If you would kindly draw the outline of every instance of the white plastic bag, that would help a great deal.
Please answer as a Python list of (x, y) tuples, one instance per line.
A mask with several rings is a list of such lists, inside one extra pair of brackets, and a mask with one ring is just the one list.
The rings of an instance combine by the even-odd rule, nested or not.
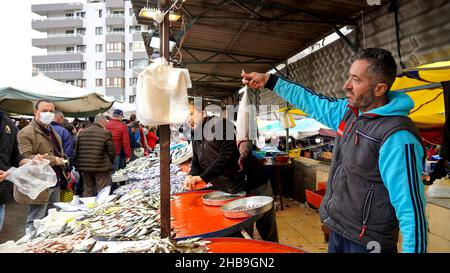
[(428, 197), (435, 198), (450, 198), (450, 180), (448, 176), (443, 178), (435, 180), (431, 186), (429, 186), (428, 191), (427, 193)]
[(182, 123), (187, 120), (189, 112), (189, 107), (187, 89), (192, 87), (188, 69), (172, 68), (164, 58), (158, 58), (142, 72), (138, 75), (136, 97), (136, 112), (137, 118), (143, 125), (157, 125), (178, 123)]
[(24, 165), (18, 168), (10, 168), (8, 171), (8, 180), (15, 184), (21, 193), (26, 195), (32, 199), (36, 199), (41, 192), (48, 188), (55, 186), (57, 182), (56, 174), (49, 164), (51, 162), (48, 160), (32, 160)]

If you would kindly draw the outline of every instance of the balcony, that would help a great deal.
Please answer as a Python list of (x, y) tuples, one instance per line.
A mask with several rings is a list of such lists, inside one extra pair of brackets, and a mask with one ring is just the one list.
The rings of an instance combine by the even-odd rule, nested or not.
[(146, 51), (133, 51), (133, 58), (134, 60), (139, 59), (148, 59), (148, 55)]
[(32, 27), (34, 30), (41, 31), (46, 31), (50, 29), (67, 28), (79, 28), (83, 27), (83, 18), (81, 17), (73, 16), (71, 17), (51, 17), (44, 19), (40, 19), (32, 20)]
[(140, 31), (134, 31), (132, 35), (133, 37), (133, 41), (143, 41), (142, 33), (144, 32)]
[(118, 25), (123, 26), (125, 22), (124, 15), (125, 14), (107, 14), (107, 16), (105, 22), (107, 26), (114, 25)]
[(106, 8), (123, 8), (125, 5), (124, 0), (109, 0), (104, 2), (106, 2)]
[(124, 68), (113, 69), (107, 68), (106, 71), (106, 78), (125, 78), (125, 73)]
[(105, 95), (108, 96), (123, 96), (125, 93), (125, 88), (117, 87), (106, 87), (105, 90)]
[(40, 4), (32, 5), (31, 8), (32, 12), (43, 16), (47, 15), (50, 12), (54, 12), (59, 11), (63, 12), (68, 11), (78, 11), (83, 9), (83, 4), (80, 2), (75, 2), (71, 3), (66, 3), (46, 4)]
[(125, 58), (125, 52), (123, 51), (121, 52), (106, 52), (106, 60), (124, 60)]
[(125, 32), (123, 31), (108, 31), (106, 34), (106, 38), (105, 36), (106, 43), (115, 42), (124, 42), (125, 37)]
[(42, 38), (32, 39), (32, 46), (40, 48), (45, 48), (49, 46), (68, 45), (82, 45), (83, 43), (83, 35), (77, 34), (63, 34), (59, 35), (50, 35), (46, 38)]
[(61, 51), (63, 52), (51, 52), (47, 53), (47, 55), (36, 56), (32, 56), (32, 63), (42, 63), (63, 62), (82, 62), (83, 58), (83, 56), (81, 52), (67, 52)]
[(56, 79), (65, 80), (78, 79), (82, 79), (83, 77), (83, 70), (57, 70), (53, 71), (43, 71), (44, 75), (51, 78)]

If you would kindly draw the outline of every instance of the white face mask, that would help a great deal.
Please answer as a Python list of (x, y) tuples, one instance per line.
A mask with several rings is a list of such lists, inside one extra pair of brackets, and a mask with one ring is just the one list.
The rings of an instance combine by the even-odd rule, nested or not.
[(54, 120), (55, 114), (52, 112), (40, 112), (40, 117), (39, 121), (44, 124), (47, 125), (48, 125)]

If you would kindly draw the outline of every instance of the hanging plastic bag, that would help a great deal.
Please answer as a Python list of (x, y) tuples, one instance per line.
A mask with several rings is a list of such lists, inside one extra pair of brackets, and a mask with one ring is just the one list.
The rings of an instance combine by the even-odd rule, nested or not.
[(40, 193), (47, 189), (56, 185), (57, 181), (56, 173), (54, 171), (49, 165), (50, 161), (48, 160), (31, 160), (31, 161), (22, 166), (18, 168), (11, 167), (8, 171), (8, 180), (12, 182), (17, 188), (21, 193), (26, 195), (32, 199), (36, 199)]
[(136, 112), (137, 118), (142, 124), (151, 126), (156, 125), (179, 123), (183, 123), (187, 120), (189, 112), (189, 107), (187, 89), (192, 87), (188, 69), (172, 68), (164, 58), (158, 58), (142, 72), (138, 76), (136, 98)]

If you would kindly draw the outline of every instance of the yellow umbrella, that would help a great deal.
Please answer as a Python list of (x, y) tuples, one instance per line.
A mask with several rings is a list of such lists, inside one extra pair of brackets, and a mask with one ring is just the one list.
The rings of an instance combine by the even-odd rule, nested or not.
[(450, 80), (450, 61), (442, 61), (403, 70), (403, 74), (397, 77), (391, 89), (394, 91), (404, 92), (410, 96), (414, 101), (415, 106), (409, 116), (416, 124), (420, 129), (437, 128), (443, 127), (445, 123), (445, 109), (443, 91), (441, 82)]

